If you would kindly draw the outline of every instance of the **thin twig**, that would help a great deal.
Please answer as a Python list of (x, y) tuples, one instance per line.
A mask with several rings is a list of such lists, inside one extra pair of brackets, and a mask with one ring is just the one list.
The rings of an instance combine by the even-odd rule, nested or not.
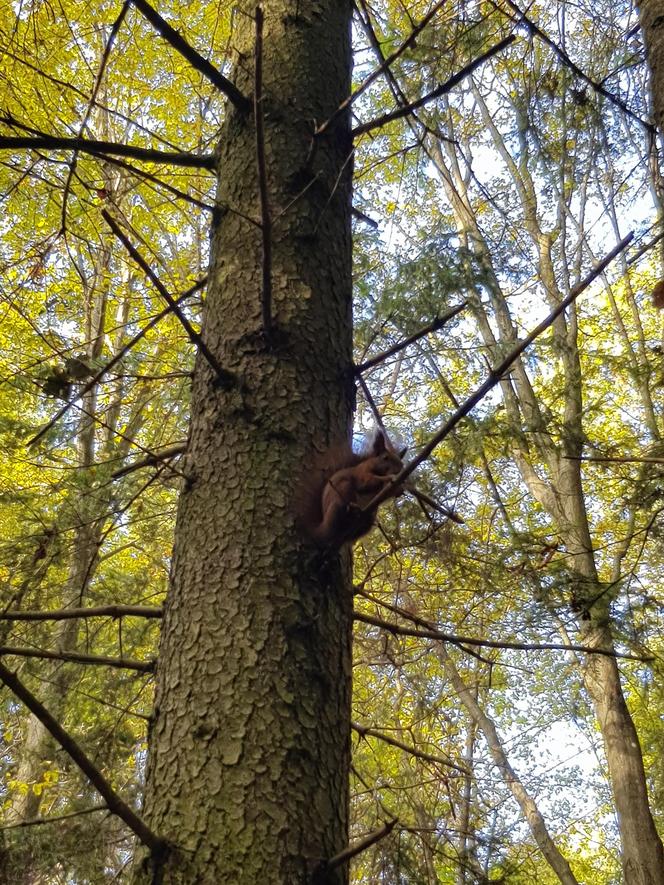
[(656, 236), (638, 250), (635, 254), (631, 256), (627, 262), (627, 265), (630, 266), (637, 262), (640, 258), (664, 238), (664, 231)]
[(448, 92), (457, 85), (467, 76), (495, 55), (512, 43), (516, 39), (514, 35), (508, 35), (453, 76), (444, 83), (422, 97), (404, 106), (358, 126), (352, 130), (352, 137), (356, 138), (375, 129), (380, 128), (393, 121), (399, 119), (412, 113), (429, 102)]
[(256, 149), (261, 218), (262, 248), (262, 295), (261, 300), (263, 333), (268, 341), (272, 331), (272, 287), (271, 274), (272, 252), (272, 226), (269, 202), (265, 153), (264, 118), (262, 107), (263, 30), (264, 18), (263, 9), (256, 5), (255, 14), (255, 74), (254, 109), (256, 140)]
[[(27, 447), (36, 444), (75, 404), (81, 398), (100, 382), (103, 377), (119, 362), (123, 359), (132, 348), (153, 328), (166, 316), (172, 311), (172, 307), (169, 305), (151, 319), (132, 339), (125, 344), (107, 364), (98, 371), (90, 381), (83, 386), (73, 399), (68, 401), (50, 420), (40, 431), (27, 442)], [(181, 304), (206, 285), (207, 281), (206, 275), (176, 299), (176, 304)]]
[(71, 652), (56, 652), (40, 649), (6, 646), (0, 646), (0, 656), (9, 655), (21, 657), (55, 660), (67, 662), (106, 666), (118, 669), (128, 669), (140, 672), (154, 672), (155, 661), (139, 661), (135, 660), (92, 655), (88, 655)]
[(0, 826), (0, 831), (3, 831), (60, 822), (69, 819), (101, 811), (109, 811), (108, 806), (104, 804), (85, 809), (60, 815), (20, 821), (16, 823), (3, 826)]
[(107, 605), (105, 606), (61, 609), (46, 611), (37, 610), (11, 611), (0, 613), (0, 621), (44, 621), (99, 617), (110, 617), (115, 618), (126, 617), (161, 618), (164, 610), (160, 607), (133, 605)]
[(357, 374), (357, 379), (362, 389), (365, 398), (374, 416), (377, 425), (383, 432), (387, 437), (388, 435), (381, 414), (365, 381), (361, 374)]
[(113, 157), (107, 156), (104, 161), (121, 168), (127, 170), (130, 174), (152, 183), (171, 194), (178, 199), (181, 199), (207, 212), (212, 213), (215, 211), (215, 206), (190, 195), (176, 187), (164, 181), (157, 176), (145, 170), (140, 169), (134, 165)]
[(451, 768), (465, 775), (469, 774), (468, 769), (454, 763), (448, 758), (426, 752), (404, 743), (393, 737), (385, 734), (370, 727), (363, 726), (355, 722), (351, 722), (351, 728), (363, 737), (368, 736), (374, 737), (390, 745), (403, 750), (413, 756), (420, 759)]
[(380, 63), (351, 94), (339, 106), (334, 112), (331, 117), (317, 128), (315, 135), (319, 136), (325, 133), (341, 114), (354, 103), (357, 98), (385, 71), (414, 43), (417, 37), (448, 0), (439, 0), (417, 25), (413, 29), (409, 35), (398, 48)]
[(123, 244), (132, 258), (144, 272), (152, 284), (166, 302), (185, 330), (192, 343), (196, 346), (216, 374), (220, 385), (225, 388), (231, 387), (235, 382), (235, 377), (221, 366), (202, 339), (201, 335), (193, 327), (178, 305), (177, 301), (166, 289), (149, 265), (127, 237), (108, 211), (103, 210), (101, 214), (115, 235)]
[(250, 109), (251, 103), (230, 80), (225, 77), (218, 69), (196, 51), (146, 0), (130, 0), (133, 4), (153, 26), (162, 37), (175, 49), (197, 70), (219, 89), (239, 111), (245, 112)]
[(364, 372), (399, 352), (432, 332), (436, 331), (443, 327), (446, 323), (458, 314), (467, 306), (468, 302), (464, 301), (459, 305), (452, 308), (444, 314), (435, 318), (432, 322), (415, 333), (388, 349), (355, 367), (355, 372), (358, 373)]
[(90, 781), (105, 801), (109, 811), (119, 817), (144, 845), (148, 846), (154, 855), (160, 855), (166, 848), (166, 842), (155, 834), (124, 800), (120, 797), (85, 753), (72, 737), (20, 680), (16, 674), (11, 672), (0, 660), (0, 679), (42, 724), (55, 740), (70, 757)]
[(522, 341), (518, 343), (495, 369), (491, 370), (488, 377), (476, 391), (468, 397), (423, 448), (419, 454), (404, 466), (403, 470), (388, 483), (383, 488), (372, 500), (365, 505), (363, 511), (373, 510), (381, 503), (391, 497), (394, 486), (401, 485), (421, 463), (428, 459), (435, 449), (467, 414), (481, 401), (492, 388), (499, 384), (505, 373), (515, 361), (555, 320), (604, 270), (616, 256), (624, 250), (635, 235), (631, 232), (620, 241), (545, 319), (532, 330)]
[(217, 163), (213, 155), (196, 155), (185, 152), (174, 152), (162, 151), (101, 140), (42, 135), (40, 136), (0, 136), (0, 150), (11, 150), (26, 149), (74, 150), (101, 157), (107, 154), (130, 157), (150, 162), (214, 170)]
[[(355, 620), (375, 626), (394, 634), (424, 638), (445, 642), (449, 642), (459, 646), (465, 645), (499, 649), (508, 649), (524, 651), (547, 651), (551, 650), (575, 652), (598, 655), (612, 658), (646, 662), (654, 660), (653, 656), (639, 656), (583, 645), (556, 643), (523, 643), (483, 639), (448, 633), (439, 630), (432, 627), (407, 627), (356, 611), (353, 616)], [(416, 623), (422, 621), (401, 610), (400, 615)]]

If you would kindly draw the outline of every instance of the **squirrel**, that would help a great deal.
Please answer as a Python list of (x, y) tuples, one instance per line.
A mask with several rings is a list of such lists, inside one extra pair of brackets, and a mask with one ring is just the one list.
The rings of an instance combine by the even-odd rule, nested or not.
[[(405, 453), (405, 448), (399, 453), (392, 449), (383, 431), (378, 431), (367, 451), (358, 454), (348, 450), (337, 456), (336, 463), (321, 470), (317, 480), (310, 475), (301, 496), (303, 506), (299, 508), (298, 521), (304, 532), (318, 545), (337, 548), (348, 542), (353, 542), (369, 532), (375, 522), (377, 507), (365, 509), (371, 501), (403, 468), (402, 458)], [(389, 497), (396, 497), (402, 493), (403, 487), (398, 485), (391, 488)]]

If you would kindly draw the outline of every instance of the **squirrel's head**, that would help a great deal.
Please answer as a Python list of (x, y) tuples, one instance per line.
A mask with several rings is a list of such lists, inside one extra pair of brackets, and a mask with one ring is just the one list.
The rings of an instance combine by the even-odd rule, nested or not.
[(378, 430), (372, 442), (370, 453), (370, 457), (374, 458), (375, 462), (373, 466), (374, 471), (380, 475), (394, 474), (399, 472), (403, 467), (403, 457), (407, 450), (406, 446), (397, 453), (392, 447), (383, 431)]

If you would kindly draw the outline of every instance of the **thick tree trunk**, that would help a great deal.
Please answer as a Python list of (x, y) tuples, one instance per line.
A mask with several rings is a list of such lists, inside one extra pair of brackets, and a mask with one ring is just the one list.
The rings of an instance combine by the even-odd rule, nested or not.
[[(179, 504), (172, 578), (162, 630), (154, 721), (150, 740), (145, 809), (150, 826), (175, 845), (160, 868), (164, 883), (306, 883), (320, 862), (345, 848), (347, 839), (352, 607), (348, 555), (313, 550), (294, 528), (293, 495), (308, 455), (347, 434), (352, 402), (349, 371), (352, 357), (350, 203), (351, 158), (347, 116), (312, 150), (313, 123), (325, 120), (350, 91), (350, 0), (320, 0), (303, 4), (274, 0), (267, 5), (264, 32), (263, 82), (267, 180), (273, 225), (271, 267), (274, 331), (271, 341), (261, 333), (262, 258), (261, 231), (245, 217), (260, 219), (254, 119), (231, 110), (219, 149), (218, 219), (213, 232), (210, 281), (203, 335), (207, 345), (236, 382), (225, 390), (199, 353), (193, 383), (190, 440), (185, 469), (188, 479)], [(232, 45), (241, 53), (234, 79), (246, 95), (253, 93), (253, 4), (244, 3)], [(340, 869), (318, 881), (343, 884), (348, 874)]]

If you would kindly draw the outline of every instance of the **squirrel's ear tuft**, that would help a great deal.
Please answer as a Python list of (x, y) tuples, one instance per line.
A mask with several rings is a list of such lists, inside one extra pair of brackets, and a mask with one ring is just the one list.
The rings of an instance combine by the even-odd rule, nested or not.
[(378, 429), (375, 434), (372, 445), (372, 451), (374, 455), (379, 455), (386, 451), (387, 447), (385, 435), (382, 430)]

